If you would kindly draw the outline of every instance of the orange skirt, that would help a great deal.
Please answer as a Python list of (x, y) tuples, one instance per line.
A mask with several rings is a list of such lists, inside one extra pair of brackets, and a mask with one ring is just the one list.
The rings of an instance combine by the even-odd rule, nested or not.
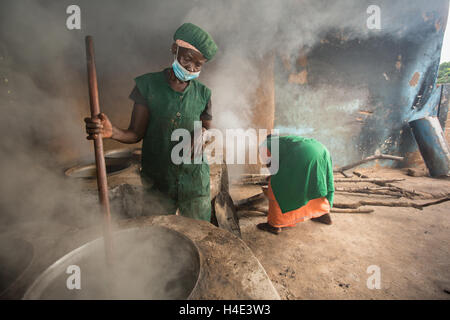
[(269, 180), (268, 189), (264, 191), (264, 192), (269, 201), (268, 222), (271, 226), (276, 227), (294, 227), (298, 223), (312, 218), (316, 218), (330, 212), (330, 205), (328, 199), (324, 197), (311, 200), (304, 206), (294, 210), (284, 213), (283, 214), (281, 210), (277, 201), (276, 200), (271, 187), (270, 181)]

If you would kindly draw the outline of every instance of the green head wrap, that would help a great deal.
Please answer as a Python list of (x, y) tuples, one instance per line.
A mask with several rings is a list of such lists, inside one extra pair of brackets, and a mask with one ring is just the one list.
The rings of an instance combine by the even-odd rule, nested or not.
[(209, 33), (208, 33), (199, 27), (191, 23), (183, 23), (176, 31), (173, 38), (175, 41), (179, 39), (187, 42), (192, 45), (200, 51), (207, 60), (211, 60), (216, 53), (218, 48), (216, 44)]

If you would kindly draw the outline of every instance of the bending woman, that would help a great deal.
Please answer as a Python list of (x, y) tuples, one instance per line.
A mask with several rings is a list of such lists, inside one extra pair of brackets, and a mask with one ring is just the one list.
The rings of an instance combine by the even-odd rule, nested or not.
[[(263, 191), (269, 200), (268, 222), (256, 225), (259, 229), (273, 233), (278, 235), (284, 228), (293, 227), (298, 223), (309, 219), (326, 224), (332, 223), (329, 213), (333, 204), (334, 188), (332, 161), (328, 150), (316, 140), (293, 135), (287, 136), (277, 136), (269, 135), (261, 147), (261, 152), (266, 152), (271, 159), (271, 170), (274, 170), (274, 161), (278, 161), (277, 165), (278, 171), (273, 173), (269, 179), (268, 188)], [(278, 148), (278, 157), (271, 152), (277, 152)]]

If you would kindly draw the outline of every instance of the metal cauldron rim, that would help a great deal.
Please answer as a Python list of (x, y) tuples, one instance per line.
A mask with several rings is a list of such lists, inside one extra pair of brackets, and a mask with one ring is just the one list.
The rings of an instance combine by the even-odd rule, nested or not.
[[(60, 266), (64, 265), (82, 255), (83, 251), (87, 250), (91, 247), (95, 247), (98, 243), (103, 241), (103, 237), (99, 237), (71, 251), (60, 258), (41, 273), (27, 289), (22, 298), (22, 300), (38, 300), (49, 284), (59, 276), (60, 274), (59, 270)], [(147, 226), (126, 228), (115, 232), (113, 234), (122, 233), (129, 233), (140, 229), (151, 228), (156, 228), (165, 229), (170, 232), (174, 233), (188, 241), (195, 249), (196, 254), (198, 261), (198, 273), (196, 281), (190, 293), (185, 300), (189, 300), (197, 289), (199, 282), (202, 277), (202, 256), (198, 247), (195, 242), (182, 233), (167, 227), (156, 225), (151, 225)]]
[[(91, 163), (89, 164), (82, 164), (76, 165), (72, 167), (64, 169), (64, 175), (68, 178), (83, 179), (87, 179), (91, 180), (92, 179), (96, 179), (96, 175), (84, 177), (72, 177), (71, 174), (76, 171), (86, 169), (93, 168), (97, 167), (95, 163)], [(116, 175), (127, 171), (133, 168), (133, 164), (131, 160), (126, 163), (126, 167), (120, 170), (108, 173), (107, 174), (108, 177)], [(115, 158), (111, 158), (109, 159), (113, 159)], [(121, 158), (116, 158), (119, 159)]]
[[(109, 150), (105, 150), (104, 155), (105, 158), (115, 158), (114, 155), (117, 154), (124, 153), (129, 153), (130, 155), (130, 157), (139, 150), (141, 150), (141, 148), (139, 147), (133, 147), (131, 148), (117, 148)], [(119, 156), (118, 158), (120, 158)]]

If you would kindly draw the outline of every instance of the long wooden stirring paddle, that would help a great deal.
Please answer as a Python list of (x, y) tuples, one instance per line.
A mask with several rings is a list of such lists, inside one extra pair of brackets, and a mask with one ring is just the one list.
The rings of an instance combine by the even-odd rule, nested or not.
[[(111, 264), (112, 260), (112, 242), (111, 219), (106, 172), (106, 167), (103, 149), (103, 142), (101, 134), (98, 134), (94, 140), (94, 144), (96, 167), (97, 181), (100, 205), (103, 216), (103, 229), (105, 249), (106, 259), (107, 263)], [(93, 40), (91, 36), (86, 36), (86, 50), (89, 92), (90, 100), (90, 109), (92, 118), (98, 118), (100, 112), (98, 92), (97, 77), (95, 63)]]

